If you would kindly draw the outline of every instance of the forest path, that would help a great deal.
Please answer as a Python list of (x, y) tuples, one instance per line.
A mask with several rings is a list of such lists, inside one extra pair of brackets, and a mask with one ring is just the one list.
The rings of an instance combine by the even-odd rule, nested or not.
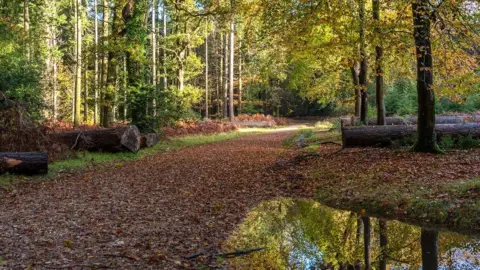
[(107, 169), (87, 172), (40, 183), (21, 186), (17, 191), (5, 194), (0, 199), (0, 257), (6, 262), (3, 266), (9, 269), (23, 269), (33, 265), (33, 269), (60, 268), (86, 269), (96, 267), (131, 269), (197, 268), (201, 262), (216, 268), (215, 260), (184, 260), (185, 256), (194, 253), (216, 254), (221, 249), (221, 244), (236, 227), (249, 210), (260, 202), (287, 194), (282, 187), (287, 186), (291, 178), (276, 171), (276, 161), (288, 152), (282, 143), (300, 127), (300, 123), (283, 130), (266, 134), (247, 136), (221, 142), (186, 148), (149, 157)]

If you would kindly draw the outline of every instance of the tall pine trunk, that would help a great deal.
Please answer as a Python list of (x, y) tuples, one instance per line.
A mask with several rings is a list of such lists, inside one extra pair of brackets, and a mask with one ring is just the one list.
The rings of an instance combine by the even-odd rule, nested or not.
[(243, 107), (242, 100), (243, 91), (242, 72), (242, 43), (240, 39), (239, 40), (238, 57), (239, 61), (238, 66), (238, 73), (239, 71), (238, 78), (238, 114), (241, 114), (242, 112)]
[(370, 256), (371, 238), (371, 225), (370, 218), (365, 216), (362, 219), (364, 227), (364, 258), (365, 270), (367, 270), (371, 268), (370, 264), (370, 260), (371, 254)]
[(421, 234), (422, 261), (422, 270), (438, 270), (438, 232), (425, 229), (422, 229)]
[(152, 26), (151, 24), (152, 30), (152, 62), (152, 83), (154, 87), (154, 93), (152, 101), (153, 116), (156, 116), (156, 106), (157, 84), (157, 61), (156, 34), (156, 4), (156, 0), (152, 0), (152, 19), (151, 17)]
[[(56, 121), (58, 112), (57, 95), (57, 80), (58, 64), (57, 59), (55, 54), (54, 52), (51, 56), (52, 60), (53, 69), (52, 80), (52, 96), (53, 120)], [(53, 23), (52, 28), (51, 35), (52, 33), (52, 49), (56, 53), (57, 48), (57, 44), (56, 23)], [(54, 16), (55, 18), (57, 15), (56, 5), (55, 0), (51, 0), (53, 17)]]
[(367, 78), (368, 67), (366, 49), (365, 26), (365, 0), (359, 0), (359, 13), (360, 25), (359, 29), (360, 41), (360, 53), (361, 59), (360, 66), (359, 81), (361, 97), (361, 102), (360, 117), (363, 124), (367, 125), (368, 123), (367, 119), (368, 111), (368, 96), (367, 89), (368, 85)]
[[(384, 52), (383, 51), (383, 47), (377, 44), (376, 49), (376, 97), (377, 117), (377, 125), (385, 125), (385, 115), (384, 92), (384, 82), (383, 59)], [(377, 24), (375, 31), (377, 35), (377, 42), (381, 41), (379, 28), (380, 22), (380, 0), (372, 0), (373, 10), (373, 17)]]
[(428, 0), (415, 0), (412, 4), (413, 17), (414, 23), (414, 36), (416, 49), (417, 65), (417, 83), (418, 105), (418, 117), (417, 140), (414, 146), (414, 151), (421, 152), (429, 152), (434, 153), (439, 151), (436, 141), (435, 126), (435, 94), (433, 88), (433, 70), (432, 51), (430, 37), (430, 12)]
[[(167, 89), (168, 87), (168, 82), (167, 69), (166, 62), (167, 56), (165, 48), (163, 51), (163, 85), (164, 89)], [(166, 41), (167, 33), (167, 13), (165, 1), (164, 0), (163, 7), (163, 32), (164, 46), (166, 46), (165, 41)]]
[(359, 80), (359, 65), (357, 61), (354, 61), (353, 66), (349, 69), (351, 69), (352, 80), (353, 82), (355, 94), (355, 116), (359, 118), (360, 118), (361, 104), (361, 94)]
[(95, 18), (94, 23), (94, 42), (95, 58), (94, 69), (95, 67), (94, 74), (94, 124), (97, 125), (98, 123), (98, 89), (99, 85), (98, 81), (99, 77), (99, 64), (98, 57), (99, 59), (98, 50), (98, 0), (94, 0), (94, 14)]
[(386, 270), (387, 268), (387, 257), (388, 259), (387, 248), (388, 241), (387, 234), (387, 221), (379, 219), (379, 225), (380, 251), (379, 266), (379, 270)]
[(76, 29), (76, 62), (75, 85), (75, 89), (74, 93), (75, 97), (74, 102), (74, 120), (73, 122), (75, 127), (79, 126), (81, 114), (81, 102), (82, 80), (82, 35), (81, 4), (82, 6), (81, 0), (75, 0), (75, 7)]
[(228, 117), (228, 85), (229, 87), (228, 80), (228, 73), (229, 69), (228, 60), (229, 59), (228, 54), (229, 48), (228, 43), (229, 35), (227, 34), (225, 35), (224, 52), (224, 80), (223, 99), (223, 113), (224, 117)]
[(30, 36), (30, 23), (29, 4), (29, 0), (24, 0), (24, 5), (23, 9), (24, 13), (24, 23), (25, 41), (25, 45), (27, 60), (30, 61), (31, 59), (31, 55)]
[[(108, 50), (104, 49), (102, 55), (102, 70), (100, 78), (100, 84), (99, 89), (101, 89), (99, 94), (101, 107), (100, 112), (100, 123), (103, 125), (109, 121), (105, 119), (105, 114), (104, 107), (106, 87), (106, 82), (109, 63), (108, 62), (108, 58), (109, 54)], [(109, 29), (110, 13), (109, 4), (108, 0), (103, 0), (103, 24), (102, 28), (103, 32), (103, 48), (108, 47)]]
[[(219, 77), (219, 81), (220, 89), (224, 89), (224, 55), (223, 51), (224, 47), (224, 39), (223, 32), (220, 32), (220, 37), (219, 58), (220, 64)], [(218, 108), (217, 111), (219, 117), (223, 114), (224, 116), (223, 103), (222, 98), (220, 94), (220, 92), (224, 92), (220, 90), (217, 94), (217, 104)]]
[(229, 63), (230, 67), (229, 76), (229, 116), (230, 122), (234, 122), (234, 57), (235, 49), (234, 51), (235, 25), (233, 19), (230, 24), (230, 59)]
[(209, 70), (208, 43), (208, 19), (206, 23), (205, 44), (205, 118), (209, 119)]

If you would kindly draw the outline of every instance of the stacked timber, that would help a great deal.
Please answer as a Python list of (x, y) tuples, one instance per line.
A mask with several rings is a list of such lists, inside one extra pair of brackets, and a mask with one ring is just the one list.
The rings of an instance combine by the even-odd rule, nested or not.
[(80, 150), (112, 152), (123, 152), (127, 151), (136, 153), (140, 149), (142, 137), (137, 127), (133, 125), (117, 128), (82, 131), (78, 131), (52, 134), (53, 139), (58, 142), (68, 145), (71, 149)]
[(46, 174), (48, 171), (48, 154), (44, 152), (0, 152), (0, 174), (4, 173), (21, 174), (31, 175), (38, 174)]
[[(404, 139), (410, 136), (415, 136), (417, 131), (417, 125), (392, 125), (390, 126), (353, 126), (349, 127), (347, 126), (342, 128), (342, 134), (343, 146), (344, 148), (355, 147), (369, 147), (378, 146), (383, 147), (391, 145), (395, 141)], [(445, 136), (449, 136), (453, 138), (464, 136), (462, 137), (470, 136), (474, 139), (480, 139), (480, 123), (469, 123), (465, 124), (437, 124), (435, 128), (438, 140)]]

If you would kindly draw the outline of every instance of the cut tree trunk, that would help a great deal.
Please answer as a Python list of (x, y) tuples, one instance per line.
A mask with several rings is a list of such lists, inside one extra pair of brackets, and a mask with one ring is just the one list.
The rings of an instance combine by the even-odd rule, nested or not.
[[(342, 132), (343, 148), (356, 147), (388, 146), (394, 141), (401, 140), (410, 136), (414, 136), (417, 131), (417, 126), (413, 125), (402, 126), (371, 126), (343, 127)], [(475, 139), (480, 139), (480, 124), (476, 123), (470, 123), (468, 124), (442, 124), (436, 125), (435, 130), (439, 139), (445, 136), (457, 137), (462, 136), (470, 136)]]
[(152, 147), (156, 145), (159, 141), (159, 135), (156, 133), (150, 133), (146, 134), (142, 134), (141, 139), (141, 148), (150, 147)]
[(118, 152), (123, 152), (128, 151), (136, 153), (140, 149), (141, 141), (141, 134), (136, 126), (135, 125), (118, 128), (105, 129), (85, 131), (79, 131), (64, 133), (60, 133), (52, 135), (55, 140), (65, 144), (74, 149), (85, 149), (91, 151)]
[[(418, 121), (417, 117), (407, 117), (403, 118), (399, 117), (385, 117), (385, 125), (416, 125)], [(462, 124), (467, 123), (463, 116), (436, 116), (436, 124)], [(342, 127), (352, 126), (352, 119), (354, 122), (353, 126), (357, 126), (361, 124), (360, 118), (341, 118)], [(377, 118), (369, 118), (368, 121), (368, 125), (377, 125)]]
[(27, 175), (42, 174), (46, 174), (48, 171), (48, 153), (44, 152), (17, 152), (13, 153), (0, 152), (0, 174), (4, 173), (23, 174)]

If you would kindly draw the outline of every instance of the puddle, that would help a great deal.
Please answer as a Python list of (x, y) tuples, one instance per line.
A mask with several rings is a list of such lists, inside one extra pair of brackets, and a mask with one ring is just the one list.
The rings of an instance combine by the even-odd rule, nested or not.
[[(263, 203), (250, 212), (248, 216), (222, 247), (227, 251), (237, 251), (240, 255), (228, 259), (229, 268), (240, 269), (365, 269), (365, 250), (369, 250), (370, 269), (422, 269), (422, 245), (424, 253), (425, 269), (435, 269), (438, 262), (438, 269), (480, 269), (480, 237), (447, 232), (437, 232), (395, 221), (383, 221), (382, 232), (380, 236), (381, 220), (374, 218), (364, 218), (363, 222), (359, 215), (344, 211), (335, 210), (313, 201), (303, 200), (282, 199)], [(370, 248), (364, 248), (365, 229), (370, 222)], [(380, 248), (380, 238), (384, 239), (385, 235), (387, 242), (386, 248)], [(265, 249), (248, 252), (260, 248)]]

